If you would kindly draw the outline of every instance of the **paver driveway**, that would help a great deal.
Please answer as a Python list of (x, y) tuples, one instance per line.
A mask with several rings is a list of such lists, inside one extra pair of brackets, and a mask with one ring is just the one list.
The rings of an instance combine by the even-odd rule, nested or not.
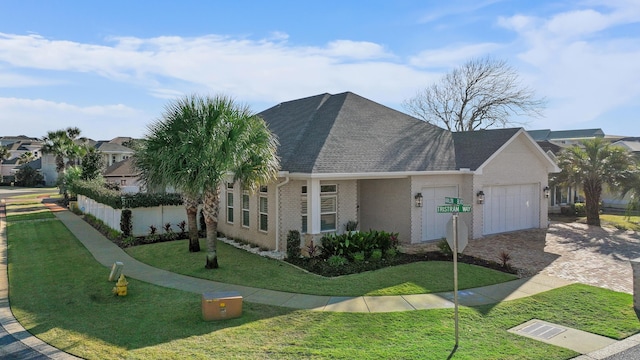
[(572, 281), (632, 294), (633, 288), (632, 270), (629, 260), (640, 257), (640, 234), (607, 227), (601, 228), (578, 223), (552, 222), (548, 229), (536, 229), (489, 236), (481, 239), (471, 241), (463, 253), (499, 262), (501, 252), (505, 251), (511, 255), (511, 265), (524, 270), (524, 276), (540, 273)]

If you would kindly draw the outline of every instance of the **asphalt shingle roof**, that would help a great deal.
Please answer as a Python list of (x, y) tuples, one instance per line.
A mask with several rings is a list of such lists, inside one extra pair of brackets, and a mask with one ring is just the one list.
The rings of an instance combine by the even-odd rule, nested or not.
[(350, 92), (333, 95), (327, 93), (282, 103), (259, 113), (279, 139), (280, 143), (278, 154), (281, 159), (281, 167), (284, 171), (304, 173), (353, 173), (455, 170), (461, 168), (476, 169), (520, 129), (489, 130), (466, 133), (453, 133), (377, 103)]
[(510, 128), (508, 129), (502, 129), (482, 130), (463, 132), (457, 132), (453, 133), (455, 148), (456, 160), (457, 168), (468, 168), (474, 171), (479, 167), (503, 145), (515, 135), (521, 128)]

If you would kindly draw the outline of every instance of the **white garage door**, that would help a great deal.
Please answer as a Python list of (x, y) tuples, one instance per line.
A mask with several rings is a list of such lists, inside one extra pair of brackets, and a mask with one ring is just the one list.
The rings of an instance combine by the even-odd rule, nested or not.
[(446, 237), (446, 224), (452, 215), (445, 213), (437, 213), (437, 205), (443, 205), (446, 197), (457, 197), (457, 186), (448, 186), (446, 187), (431, 187), (422, 189), (423, 201), (422, 239), (422, 241), (441, 239), (441, 238)]
[(539, 227), (539, 222), (540, 218), (539, 213), (539, 186), (536, 184), (526, 184), (524, 185), (494, 186), (486, 187), (483, 189), (485, 193), (485, 203), (483, 208), (484, 214), (484, 229), (483, 234), (491, 234)]

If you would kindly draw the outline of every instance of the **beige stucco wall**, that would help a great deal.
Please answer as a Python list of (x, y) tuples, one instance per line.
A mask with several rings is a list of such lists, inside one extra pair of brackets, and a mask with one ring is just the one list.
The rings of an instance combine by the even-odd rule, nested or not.
[(219, 231), (223, 232), (226, 236), (244, 240), (264, 248), (275, 249), (276, 209), (275, 192), (276, 194), (276, 183), (269, 184), (267, 188), (268, 214), (268, 232), (259, 231), (259, 219), (258, 206), (260, 193), (257, 192), (249, 194), (249, 206), (250, 214), (249, 227), (242, 227), (242, 204), (241, 200), (242, 188), (239, 183), (235, 183), (233, 191), (234, 205), (234, 220), (233, 224), (229, 223), (227, 217), (227, 194), (226, 183), (221, 188), (221, 192), (218, 227)]
[[(268, 229), (266, 233), (258, 229), (259, 216), (258, 211), (258, 200), (259, 194), (250, 194), (249, 208), (250, 214), (250, 224), (248, 228), (242, 226), (241, 190), (240, 185), (236, 183), (233, 190), (234, 198), (234, 220), (233, 225), (227, 221), (227, 192), (226, 185), (222, 187), (220, 203), (219, 230), (228, 236), (245, 240), (256, 245), (273, 250), (285, 251), (287, 234), (291, 230), (301, 231), (302, 223), (301, 212), (302, 186), (308, 185), (306, 180), (289, 180), (279, 177), (278, 182), (268, 185)], [(337, 233), (343, 233), (347, 222), (358, 218), (358, 193), (356, 180), (342, 180), (338, 181), (324, 180), (319, 183), (323, 185), (337, 184)], [(278, 192), (278, 202), (276, 205), (276, 192)], [(280, 236), (276, 238), (276, 230)], [(279, 244), (275, 244), (278, 238)]]
[[(542, 156), (536, 146), (527, 139), (524, 134), (520, 134), (502, 151), (500, 152), (483, 167), (482, 173), (475, 176), (473, 181), (474, 189), (474, 193), (486, 186), (503, 185), (532, 184), (537, 184), (539, 192), (539, 222), (540, 228), (544, 228), (548, 226), (548, 200), (542, 194), (542, 190), (548, 183), (548, 164)], [(473, 228), (474, 238), (481, 237), (483, 232), (483, 210), (482, 206), (475, 206), (473, 210), (478, 212), (474, 218)]]
[(401, 178), (399, 179), (385, 179), (363, 180), (358, 181), (360, 204), (359, 228), (363, 231), (367, 231), (371, 229), (399, 233), (399, 241), (403, 243), (411, 243), (411, 212), (413, 199), (411, 193), (410, 178)]
[[(413, 198), (417, 192), (421, 192), (424, 188), (448, 186), (456, 186), (458, 193), (458, 197), (462, 198), (464, 204), (473, 204), (474, 200), (472, 195), (473, 193), (469, 191), (472, 187), (473, 177), (471, 173), (467, 172), (460, 172), (460, 174), (434, 175), (412, 176), (411, 181), (411, 243), (418, 243), (422, 241), (423, 228), (423, 209), (416, 207), (413, 203)], [(458, 218), (467, 224), (471, 224), (472, 218), (472, 213), (461, 213)], [(471, 237), (471, 229), (469, 226), (469, 234)], [(475, 205), (471, 210), (475, 212)], [(444, 205), (444, 198), (441, 204)]]

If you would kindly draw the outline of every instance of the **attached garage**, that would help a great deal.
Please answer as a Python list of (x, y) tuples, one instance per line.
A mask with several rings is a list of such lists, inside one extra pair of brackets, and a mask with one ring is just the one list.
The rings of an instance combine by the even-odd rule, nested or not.
[(446, 225), (452, 214), (444, 213), (436, 213), (437, 206), (444, 204), (445, 197), (458, 197), (458, 191), (456, 186), (443, 186), (441, 187), (430, 187), (422, 189), (423, 200), (422, 235), (422, 241), (435, 240), (446, 237)]
[(538, 184), (522, 184), (516, 185), (488, 186), (484, 187), (485, 199), (483, 210), (484, 217), (483, 224), (483, 235), (533, 228), (538, 228), (540, 224), (540, 197)]

